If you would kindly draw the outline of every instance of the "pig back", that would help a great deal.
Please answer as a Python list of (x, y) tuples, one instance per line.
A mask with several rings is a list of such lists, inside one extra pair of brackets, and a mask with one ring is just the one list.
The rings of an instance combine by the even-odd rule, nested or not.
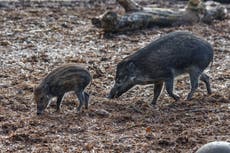
[(47, 76), (42, 83), (44, 85), (48, 85), (49, 90), (49, 94), (56, 96), (62, 94), (63, 94), (66, 92), (74, 90), (84, 90), (85, 87), (90, 83), (91, 79), (90, 73), (85, 69), (74, 64), (69, 64), (67, 65), (66, 65), (59, 67), (53, 71), (49, 74)]
[(204, 40), (200, 38), (195, 36), (191, 33), (187, 32), (173, 32), (154, 41), (145, 47), (141, 49), (131, 56), (129, 58), (140, 68), (150, 72), (152, 71), (163, 70), (167, 68), (171, 68), (183, 70), (193, 65), (202, 68), (200, 69), (205, 69), (213, 59), (213, 50), (210, 44)]

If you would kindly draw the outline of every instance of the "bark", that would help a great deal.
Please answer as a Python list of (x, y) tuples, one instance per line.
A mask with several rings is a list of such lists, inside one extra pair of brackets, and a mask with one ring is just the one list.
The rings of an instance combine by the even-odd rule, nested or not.
[(118, 3), (124, 8), (126, 12), (139, 11), (143, 10), (143, 7), (142, 7), (135, 2), (136, 1), (130, 0), (117, 0)]
[(209, 24), (213, 22), (215, 20), (224, 20), (228, 15), (227, 8), (222, 5), (221, 4), (217, 2), (216, 2), (209, 1), (205, 2), (205, 7), (204, 14), (201, 19), (204, 23), (208, 23)]
[(171, 26), (184, 25), (193, 24), (201, 21), (206, 23), (210, 23), (216, 19), (224, 19), (227, 14), (227, 9), (222, 6), (218, 3), (213, 2), (211, 3), (209, 2), (203, 3), (199, 0), (190, 0), (185, 8), (181, 10), (175, 10), (160, 8), (146, 8), (140, 6), (132, 0), (118, 0), (116, 1), (125, 8), (126, 14), (124, 15), (118, 15), (117, 13), (110, 11), (104, 13), (101, 17), (92, 19), (92, 24), (99, 28), (102, 28), (106, 32), (118, 32), (132, 30), (142, 29), (154, 26), (164, 27), (167, 26)]
[[(213, 0), (213, 1), (220, 2), (220, 3), (228, 3), (229, 4), (230, 3), (230, 0)], [(208, 0), (206, 0), (207, 2)], [(210, 0), (209, 1), (210, 1)]]

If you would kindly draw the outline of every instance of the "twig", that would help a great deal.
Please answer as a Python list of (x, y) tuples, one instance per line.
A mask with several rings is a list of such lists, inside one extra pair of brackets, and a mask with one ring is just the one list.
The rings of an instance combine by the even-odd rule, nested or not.
[(146, 127), (146, 124), (140, 124), (136, 125), (130, 126), (129, 127), (116, 130), (114, 131), (117, 132), (121, 132), (132, 129), (132, 128), (144, 126)]
[(133, 105), (131, 105), (131, 107), (135, 112), (143, 114), (143, 112), (139, 109)]

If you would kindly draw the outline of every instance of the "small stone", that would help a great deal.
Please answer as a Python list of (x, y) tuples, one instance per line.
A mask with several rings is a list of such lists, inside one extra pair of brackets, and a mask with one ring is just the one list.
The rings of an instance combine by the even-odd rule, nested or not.
[(222, 141), (215, 141), (204, 145), (199, 149), (198, 150), (196, 153), (230, 153), (230, 143)]
[(110, 115), (111, 114), (107, 111), (103, 109), (97, 109), (99, 110), (95, 110), (95, 112), (98, 116), (105, 117), (109, 117)]
[(89, 143), (85, 145), (85, 148), (87, 151), (91, 151), (93, 148), (93, 144), (91, 143)]

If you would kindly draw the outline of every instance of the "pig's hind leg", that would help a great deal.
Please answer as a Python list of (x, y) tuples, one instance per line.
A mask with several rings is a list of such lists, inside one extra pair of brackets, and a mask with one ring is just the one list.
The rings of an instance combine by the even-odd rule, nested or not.
[(89, 98), (89, 94), (85, 92), (84, 93), (84, 100), (85, 108), (88, 109)]
[(76, 94), (78, 98), (80, 103), (77, 109), (79, 111), (80, 111), (83, 105), (84, 101), (84, 96), (82, 91), (78, 92), (80, 91), (75, 91)]
[(165, 84), (166, 90), (169, 96), (173, 98), (175, 101), (179, 100), (180, 97), (177, 95), (173, 93), (174, 85), (174, 79), (173, 75), (170, 77), (166, 80), (165, 79)]
[(190, 79), (191, 88), (189, 93), (187, 97), (187, 100), (191, 100), (193, 95), (195, 91), (198, 87), (198, 81), (199, 77), (202, 72), (199, 68), (195, 67), (191, 68), (191, 69), (189, 73)]
[(60, 95), (57, 97), (56, 107), (56, 111), (59, 112), (60, 110), (61, 103), (63, 98), (64, 94)]
[(209, 76), (207, 74), (203, 73), (202, 73), (200, 77), (200, 80), (204, 82), (206, 86), (207, 90), (207, 93), (209, 94), (213, 93), (211, 91), (211, 89), (209, 81)]
[(159, 81), (160, 82), (156, 82), (154, 85), (154, 97), (151, 103), (151, 105), (155, 106), (154, 105), (156, 104), (157, 100), (161, 93), (163, 85), (163, 82)]

